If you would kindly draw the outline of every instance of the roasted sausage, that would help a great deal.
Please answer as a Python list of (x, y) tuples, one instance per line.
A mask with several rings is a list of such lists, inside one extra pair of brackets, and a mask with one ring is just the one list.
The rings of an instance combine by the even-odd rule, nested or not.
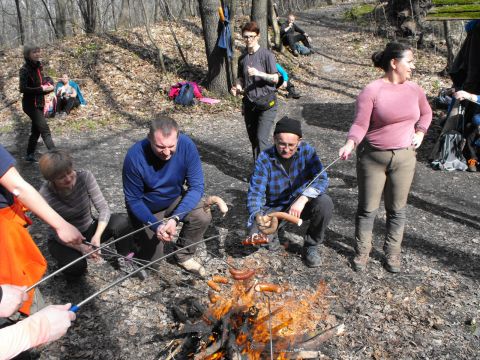
[(267, 244), (269, 241), (266, 235), (261, 233), (260, 234), (256, 234), (256, 233), (248, 237), (244, 240), (242, 241), (242, 245), (254, 245)]
[(281, 293), (282, 291), (282, 290), (281, 286), (275, 284), (267, 283), (260, 283), (256, 285), (255, 286), (255, 291), (260, 292), (270, 292)]
[(221, 297), (217, 294), (212, 291), (210, 291), (209, 290), (208, 295), (210, 302), (214, 304), (215, 303), (219, 301)]
[(212, 277), (212, 279), (215, 283), (228, 284), (229, 281), (228, 278), (227, 278), (223, 276), (216, 275)]
[(298, 225), (296, 226), (301, 226), (301, 225), (303, 221), (302, 219), (284, 212), (275, 212), (268, 214), (265, 216), (275, 217), (278, 219), (284, 220), (292, 223)]
[(208, 280), (207, 283), (208, 286), (212, 289), (218, 292), (222, 291), (221, 290), (220, 286), (212, 280)]
[(224, 200), (217, 196), (208, 196), (204, 202), (204, 211), (208, 211), (210, 207), (214, 204), (218, 206), (219, 209), (222, 213), (224, 217), (227, 212), (228, 212), (228, 207), (224, 201)]
[(246, 269), (248, 270), (241, 271), (237, 271), (234, 273), (231, 272), (232, 278), (236, 280), (245, 280), (250, 279), (254, 274), (255, 276), (255, 270), (253, 269)]

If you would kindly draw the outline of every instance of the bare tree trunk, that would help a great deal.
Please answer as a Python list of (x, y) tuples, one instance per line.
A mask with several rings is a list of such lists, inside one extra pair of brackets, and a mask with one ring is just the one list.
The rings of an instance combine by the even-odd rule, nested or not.
[(230, 87), (228, 81), (227, 72), (229, 71), (227, 61), (226, 51), (218, 47), (217, 43), (219, 18), (218, 13), (218, 0), (199, 0), (201, 18), (208, 65), (207, 88), (211, 91), (219, 95), (227, 95)]
[(96, 0), (77, 0), (78, 5), (83, 19), (84, 25), (84, 29), (87, 34), (95, 33), (97, 21), (96, 16), (97, 12), (96, 11), (97, 5)]
[(231, 73), (230, 81), (230, 85), (233, 85), (237, 76), (238, 60), (238, 52), (235, 51), (235, 43), (234, 39), (235, 29), (235, 20), (237, 8), (237, 0), (225, 0), (225, 4), (229, 7), (230, 22), (231, 36), (231, 41), (233, 53), (233, 58), (230, 62), (230, 75)]
[(118, 27), (121, 28), (129, 28), (131, 24), (130, 13), (130, 1), (128, 0), (122, 0), (118, 22)]
[(166, 73), (166, 69), (164, 61), (163, 54), (162, 50), (157, 45), (151, 34), (150, 27), (147, 10), (146, 9), (145, 5), (144, 0), (140, 0), (142, 7), (144, 18), (146, 31), (149, 38), (155, 48), (156, 48), (159, 61), (161, 66), (162, 72)]
[(67, 36), (66, 21), (66, 12), (67, 4), (66, 0), (56, 0), (56, 17), (55, 21), (57, 30), (58, 30), (59, 36), (63, 38)]
[(276, 5), (273, 0), (268, 0), (268, 11), (269, 21), (271, 24), (273, 29), (274, 37), (274, 45), (275, 49), (282, 50), (282, 44), (280, 34), (280, 27), (278, 21), (278, 15), (276, 9)]
[(263, 47), (268, 48), (268, 43), (267, 39), (268, 35), (267, 16), (267, 0), (253, 0), (252, 4), (251, 15), (251, 20), (256, 22), (260, 29), (260, 39), (259, 44)]
[(162, 0), (154, 0), (154, 22), (156, 23), (160, 21), (161, 17), (161, 13), (160, 2)]
[(114, 30), (117, 31), (117, 21), (115, 15), (115, 4), (114, 0), (111, 0), (111, 6), (112, 18), (113, 22)]
[(52, 16), (49, 8), (48, 7), (47, 2), (46, 4), (45, 0), (42, 0), (42, 2), (44, 6), (48, 16), (50, 23), (51, 26), (54, 31), (55, 36), (58, 40), (60, 37), (56, 27)]
[(22, 46), (25, 42), (25, 36), (23, 22), (21, 13), (20, 9), (20, 5), (19, 0), (15, 0), (16, 10), (17, 10), (17, 14), (19, 29), (20, 37)]
[(446, 73), (448, 74), (450, 70), (454, 60), (453, 46), (450, 28), (450, 22), (448, 21), (443, 21), (444, 33), (446, 42), (447, 52), (447, 58)]

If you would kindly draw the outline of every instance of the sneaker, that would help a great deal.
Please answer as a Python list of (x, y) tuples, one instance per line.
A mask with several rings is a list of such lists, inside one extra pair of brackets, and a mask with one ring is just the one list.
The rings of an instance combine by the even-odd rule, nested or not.
[(467, 170), (467, 171), (472, 172), (477, 172), (477, 164), (478, 164), (477, 160), (473, 159), (469, 159), (467, 162), (468, 167)]
[(37, 163), (38, 161), (35, 157), (35, 155), (33, 154), (27, 154), (25, 158), (25, 162), (26, 161), (33, 163)]
[(186, 270), (190, 272), (198, 275), (202, 277), (206, 276), (206, 271), (204, 267), (198, 262), (192, 258), (189, 259), (183, 262), (178, 262), (178, 265)]
[(318, 247), (316, 246), (308, 246), (303, 248), (303, 256), (305, 263), (307, 266), (312, 268), (321, 266), (321, 257), (318, 251)]
[[(128, 274), (130, 274), (136, 271), (139, 267), (134, 263), (128, 259), (124, 257), (120, 257), (122, 258), (118, 258), (118, 265), (120, 270)], [(146, 279), (147, 275), (145, 269), (142, 269), (142, 270), (136, 273), (135, 276), (136, 277), (143, 281), (144, 280)]]
[(353, 261), (353, 267), (355, 271), (360, 272), (365, 270), (369, 258), (369, 254), (367, 253), (359, 254), (357, 253), (354, 258)]
[(401, 262), (401, 255), (399, 254), (386, 254), (385, 259), (385, 269), (390, 272), (392, 273), (396, 273), (400, 272)]

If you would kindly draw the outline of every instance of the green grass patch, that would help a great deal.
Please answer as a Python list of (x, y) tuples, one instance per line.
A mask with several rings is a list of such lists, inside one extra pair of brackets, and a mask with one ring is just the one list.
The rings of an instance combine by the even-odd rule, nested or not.
[(480, 0), (433, 0), (432, 2), (434, 6), (449, 6), (466, 5), (470, 5), (479, 4), (480, 6)]
[(365, 16), (372, 13), (375, 7), (374, 5), (370, 4), (363, 4), (365, 5), (361, 5), (353, 7), (344, 13), (344, 18), (347, 20), (357, 20), (364, 17)]
[(473, 1), (463, 0), (458, 1), (448, 0), (435, 0), (435, 4), (438, 7), (431, 8), (427, 16), (427, 20), (436, 20), (461, 19), (480, 19), (480, 0)]

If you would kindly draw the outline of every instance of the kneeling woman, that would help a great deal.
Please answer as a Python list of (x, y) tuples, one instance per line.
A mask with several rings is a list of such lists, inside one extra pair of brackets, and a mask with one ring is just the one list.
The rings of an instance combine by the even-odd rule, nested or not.
[[(70, 154), (64, 150), (57, 149), (43, 154), (39, 162), (40, 171), (47, 181), (41, 186), (40, 192), (52, 208), (80, 231), (87, 241), (96, 246), (112, 237), (117, 238), (133, 231), (126, 214), (111, 214), (107, 203), (92, 173), (87, 170), (75, 169)], [(71, 262), (93, 249), (87, 245), (78, 245), (74, 246), (63, 242), (56, 236), (52, 234), (48, 243), (49, 251), (61, 267)], [(69, 279), (83, 275), (87, 269), (87, 261), (84, 259), (63, 271)], [(130, 236), (115, 243), (117, 251), (120, 255), (126, 255), (132, 250), (133, 242)], [(122, 270), (129, 272), (133, 270), (133, 264), (125, 261), (124, 258), (119, 258), (119, 264)], [(92, 214), (92, 203), (98, 213), (98, 219), (94, 218)], [(98, 253), (94, 253), (93, 257), (99, 257)]]

